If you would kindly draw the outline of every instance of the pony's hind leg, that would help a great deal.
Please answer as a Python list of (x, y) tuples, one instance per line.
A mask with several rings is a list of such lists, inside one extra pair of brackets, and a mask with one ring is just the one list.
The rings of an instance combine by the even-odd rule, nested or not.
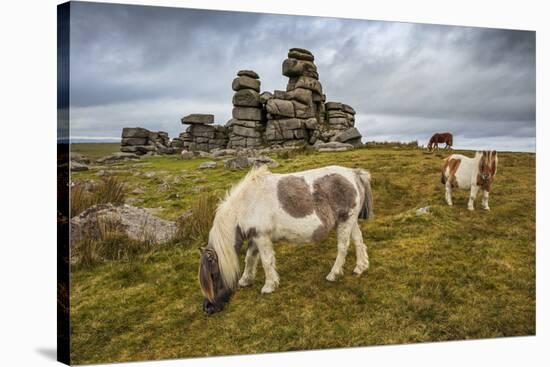
[(338, 225), (337, 234), (338, 245), (337, 243), (338, 251), (337, 256), (334, 264), (330, 272), (326, 278), (329, 281), (335, 281), (338, 275), (341, 275), (343, 272), (342, 268), (344, 264), (347, 253), (350, 243), (350, 237), (353, 226), (353, 220), (349, 220), (345, 222)]
[(445, 185), (445, 198), (448, 205), (451, 206), (453, 205), (452, 198), (452, 185), (451, 178), (449, 177), (446, 182)]
[(369, 266), (369, 261), (368, 257), (367, 248), (363, 241), (363, 237), (358, 223), (356, 222), (354, 225), (351, 233), (351, 237), (355, 245), (356, 249), (356, 266), (353, 272), (358, 275), (364, 272)]
[(242, 287), (246, 287), (252, 284), (252, 281), (255, 279), (258, 261), (259, 261), (259, 252), (258, 248), (256, 244), (253, 240), (249, 240), (249, 242), (245, 260), (245, 267), (242, 275), (238, 283)]
[(279, 283), (279, 275), (277, 274), (275, 262), (275, 257), (271, 240), (264, 236), (257, 238), (254, 240), (258, 248), (260, 257), (265, 273), (265, 283), (261, 291), (262, 294), (271, 293), (278, 287)]

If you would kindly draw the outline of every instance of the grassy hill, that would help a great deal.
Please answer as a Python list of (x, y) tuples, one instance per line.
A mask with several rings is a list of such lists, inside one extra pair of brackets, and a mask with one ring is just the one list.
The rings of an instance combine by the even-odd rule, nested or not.
[[(259, 294), (265, 278), (260, 267), (254, 286), (238, 291), (223, 312), (207, 318), (201, 310), (202, 297), (197, 282), (198, 242), (181, 240), (126, 259), (73, 269), (71, 280), (71, 330), (72, 360), (76, 364), (280, 351), (526, 335), (535, 334), (535, 155), (526, 153), (500, 153), (498, 174), (490, 200), (491, 212), (480, 210), (479, 196), (474, 213), (466, 209), (468, 192), (454, 191), (454, 208), (444, 203), (444, 189), (439, 180), (442, 160), (447, 153), (428, 154), (424, 150), (388, 146), (344, 152), (273, 156), (281, 165), (272, 171), (289, 172), (333, 164), (369, 169), (373, 175), (375, 220), (360, 222), (371, 263), (370, 269), (359, 278), (352, 275), (355, 259), (354, 247), (350, 247), (343, 277), (333, 284), (324, 280), (336, 257), (335, 235), (319, 244), (281, 244), (275, 247), (281, 283), (276, 292), (267, 296)], [(98, 169), (123, 178), (129, 189), (128, 200), (135, 205), (156, 208), (159, 216), (173, 220), (193, 206), (202, 195), (220, 195), (247, 172), (227, 171), (221, 163), (213, 170), (198, 170), (197, 165), (210, 159), (183, 161), (171, 155), (115, 164), (73, 174), (72, 180), (97, 180)], [(94, 144), (77, 144), (73, 149), (84, 154), (104, 153), (110, 149)], [(414, 209), (430, 206), (429, 215), (417, 216)]]

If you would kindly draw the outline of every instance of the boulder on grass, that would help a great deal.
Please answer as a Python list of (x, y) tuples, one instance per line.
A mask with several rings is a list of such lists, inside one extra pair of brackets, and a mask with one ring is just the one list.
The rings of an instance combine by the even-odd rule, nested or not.
[(351, 150), (354, 148), (353, 145), (334, 141), (333, 142), (323, 143), (319, 141), (317, 141), (314, 145), (314, 149), (320, 152), (334, 152)]
[(336, 135), (335, 136), (333, 140), (339, 142), (345, 143), (348, 142), (353, 141), (355, 146), (356, 145), (358, 140), (360, 144), (360, 140), (362, 136), (356, 127), (354, 127), (346, 130)]
[(176, 232), (177, 227), (175, 222), (162, 219), (152, 215), (150, 209), (140, 208), (125, 204), (119, 205), (109, 204), (96, 205), (89, 208), (77, 216), (73, 217), (70, 221), (71, 235), (71, 241), (77, 241), (85, 239), (99, 239), (106, 226), (114, 227), (108, 229), (119, 231), (127, 235), (130, 239), (158, 244), (166, 242), (172, 239)]

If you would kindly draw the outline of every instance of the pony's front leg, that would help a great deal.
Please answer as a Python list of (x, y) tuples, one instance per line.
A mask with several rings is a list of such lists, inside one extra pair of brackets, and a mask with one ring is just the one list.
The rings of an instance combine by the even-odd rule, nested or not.
[(353, 227), (351, 234), (351, 237), (355, 245), (356, 249), (356, 266), (353, 272), (358, 275), (364, 272), (369, 266), (369, 261), (368, 257), (367, 248), (363, 241), (363, 237), (359, 226), (357, 222), (356, 222)]
[(242, 287), (246, 287), (252, 284), (252, 282), (255, 278), (256, 274), (257, 266), (259, 259), (259, 252), (258, 248), (256, 244), (253, 240), (249, 240), (249, 243), (246, 255), (245, 262), (245, 267), (242, 275), (238, 283)]
[(474, 209), (474, 202), (477, 196), (477, 195), (479, 188), (477, 185), (472, 185), (471, 187), (469, 200), (468, 203), (468, 210), (473, 211)]
[(337, 232), (338, 246), (338, 251), (336, 259), (334, 264), (330, 272), (326, 278), (329, 281), (335, 281), (337, 276), (342, 274), (343, 272), (342, 268), (344, 264), (350, 242), (350, 237), (352, 229), (353, 223), (350, 219), (348, 222), (342, 223), (338, 227)]
[(489, 191), (483, 190), (482, 191), (483, 196), (481, 205), (484, 210), (490, 210), (489, 203), (488, 205), (489, 197)]
[(453, 205), (452, 198), (452, 185), (450, 177), (449, 177), (446, 182), (445, 185), (445, 198), (448, 205), (451, 206)]
[(260, 256), (265, 273), (265, 283), (260, 292), (264, 294), (271, 293), (278, 287), (279, 283), (279, 277), (276, 270), (275, 257), (272, 243), (270, 239), (264, 236), (265, 237), (259, 237), (254, 240), (258, 248)]

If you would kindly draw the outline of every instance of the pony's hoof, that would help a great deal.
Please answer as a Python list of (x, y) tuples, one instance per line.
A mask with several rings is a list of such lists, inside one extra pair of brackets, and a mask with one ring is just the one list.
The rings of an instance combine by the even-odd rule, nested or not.
[(248, 286), (252, 285), (252, 280), (243, 278), (241, 278), (238, 283), (239, 286), (244, 288), (245, 287), (250, 287)]
[(469, 205), (468, 210), (470, 211), (474, 211), (474, 207), (470, 207)]
[(336, 275), (332, 273), (330, 273), (326, 276), (326, 280), (332, 282), (336, 281)]
[(274, 292), (275, 288), (273, 285), (267, 285), (267, 284), (262, 287), (261, 292), (263, 294), (269, 294)]
[(490, 211), (490, 207), (488, 206), (486, 206), (482, 208), (485, 209), (483, 210)]
[(361, 275), (364, 271), (368, 269), (369, 266), (368, 261), (366, 265), (358, 265), (354, 268), (353, 273), (356, 275)]

